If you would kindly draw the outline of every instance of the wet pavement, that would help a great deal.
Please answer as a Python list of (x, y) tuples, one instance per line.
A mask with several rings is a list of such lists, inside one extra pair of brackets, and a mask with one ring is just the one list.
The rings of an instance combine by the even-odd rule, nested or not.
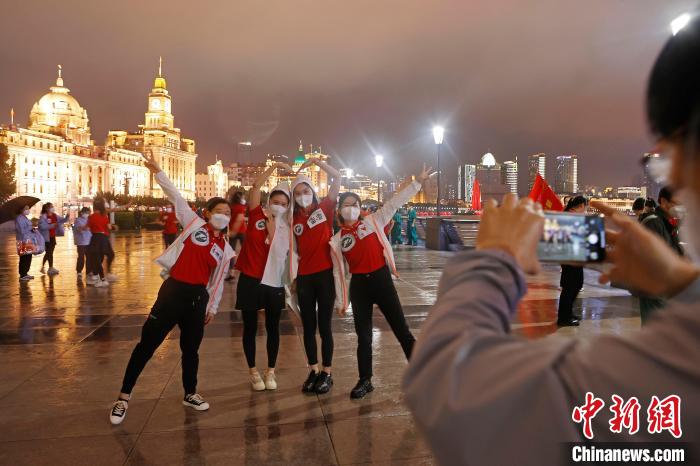
[[(282, 317), (280, 354), (277, 367), (278, 391), (252, 393), (241, 344), (242, 324), (239, 311), (231, 311), (235, 288), (227, 285), (217, 318), (207, 327), (200, 352), (199, 391), (212, 406), (208, 412), (199, 413), (181, 405), (180, 353), (177, 328), (163, 344), (139, 378), (124, 424), (114, 427), (108, 421), (109, 409), (120, 388), (124, 368), (162, 281), (152, 260), (163, 249), (159, 233), (120, 234), (115, 237), (115, 271), (120, 280), (108, 288), (86, 287), (75, 272), (76, 251), (69, 233), (58, 241), (55, 256), (60, 275), (52, 277), (40, 275), (40, 257), (35, 257), (30, 273), (37, 278), (29, 283), (18, 282), (14, 237), (0, 233), (0, 365), (4, 376), (0, 389), (0, 464), (97, 464), (106, 465), (139, 464), (391, 464), (414, 465), (433, 464), (430, 454), (401, 399), (400, 382), (405, 365), (403, 354), (380, 313), (375, 311), (373, 392), (362, 400), (349, 400), (349, 392), (357, 380), (353, 317), (334, 318), (334, 389), (327, 395), (304, 396), (299, 387), (308, 374), (297, 316), (285, 312)], [(517, 312), (513, 331), (527, 338), (584, 337), (605, 332), (632, 332), (639, 328), (638, 304), (627, 292), (597, 285), (595, 273), (588, 274), (575, 310), (585, 318), (580, 327), (557, 329), (555, 324), (559, 274), (557, 266), (546, 266), (542, 274), (530, 279), (530, 290)], [(417, 335), (434, 299), (441, 270), (451, 254), (406, 247), (397, 251), (396, 260), (401, 277), (396, 283), (410, 327)], [(264, 337), (258, 336), (258, 362), (261, 370), (266, 362)], [(265, 335), (261, 318), (259, 335)]]

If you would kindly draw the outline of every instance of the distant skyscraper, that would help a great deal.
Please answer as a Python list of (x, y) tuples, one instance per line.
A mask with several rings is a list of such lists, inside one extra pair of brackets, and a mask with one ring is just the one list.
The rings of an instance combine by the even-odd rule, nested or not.
[(458, 166), (458, 175), (457, 198), (471, 204), (472, 199), (471, 199), (475, 177), (476, 177), (476, 165), (468, 164)]
[(449, 201), (453, 201), (457, 199), (457, 190), (454, 184), (449, 184), (446, 189), (447, 193), (447, 200)]
[(539, 154), (530, 155), (528, 158), (528, 193), (531, 192), (535, 182), (537, 173), (539, 173), (542, 178), (545, 178), (546, 157), (544, 153), (537, 153)]
[(658, 160), (660, 157), (660, 155), (655, 153), (645, 153), (643, 157), (644, 157), (644, 166), (645, 168), (643, 173), (642, 182), (646, 189), (647, 195), (655, 200), (657, 200), (659, 192), (663, 184), (657, 181), (654, 176), (650, 175), (649, 170), (649, 162), (655, 159)]
[(518, 173), (517, 156), (515, 161), (506, 161), (501, 164), (501, 172), (502, 182), (508, 189), (510, 193), (518, 194)]
[(501, 171), (501, 165), (497, 163), (493, 154), (487, 153), (482, 158), (480, 163), (476, 167), (476, 179), (478, 179), (481, 191), (482, 202), (490, 198), (494, 198), (500, 202), (505, 194), (511, 192), (508, 186), (505, 185)]
[(556, 156), (556, 170), (554, 187), (556, 194), (574, 194), (578, 192), (578, 160), (576, 155)]

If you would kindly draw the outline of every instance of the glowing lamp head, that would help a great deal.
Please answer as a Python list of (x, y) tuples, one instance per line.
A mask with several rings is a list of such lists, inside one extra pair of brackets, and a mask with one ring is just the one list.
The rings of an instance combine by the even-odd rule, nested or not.
[(435, 144), (439, 145), (443, 143), (445, 129), (441, 126), (436, 126), (434, 127), (433, 128), (433, 135), (435, 143)]
[(674, 36), (681, 30), (686, 26), (687, 26), (691, 19), (691, 15), (688, 13), (683, 13), (670, 22), (672, 33)]
[(377, 168), (381, 168), (383, 165), (383, 161), (384, 157), (381, 155), (375, 155), (375, 163)]

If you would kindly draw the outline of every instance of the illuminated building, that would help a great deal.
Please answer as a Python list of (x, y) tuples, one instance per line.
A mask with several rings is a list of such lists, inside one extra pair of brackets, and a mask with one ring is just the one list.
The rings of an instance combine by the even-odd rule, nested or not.
[(458, 175), (457, 198), (471, 204), (474, 182), (476, 175), (476, 165), (468, 164), (460, 164), (458, 167)]
[[(644, 153), (643, 160), (645, 168), (641, 181), (642, 185), (646, 187), (647, 195), (655, 200), (656, 200), (663, 185), (656, 179), (653, 173), (650, 174), (648, 167), (656, 162), (660, 161), (660, 154), (656, 153)], [(651, 171), (654, 171), (653, 167)]]
[(574, 194), (578, 193), (578, 160), (576, 155), (556, 156), (556, 168), (554, 189), (557, 194)]
[(517, 156), (515, 161), (506, 161), (501, 164), (501, 174), (502, 182), (508, 189), (511, 193), (518, 194), (518, 173)]
[[(182, 137), (180, 129), (174, 126), (174, 117), (172, 111), (172, 96), (168, 93), (166, 80), (162, 73), (161, 63), (152, 89), (148, 96), (148, 101), (144, 124), (138, 126), (138, 131), (133, 133), (120, 130), (109, 131), (106, 144), (109, 148), (120, 148), (143, 153), (150, 150), (163, 170), (186, 199), (194, 200), (195, 196), (195, 162), (197, 157), (194, 140)], [(156, 182), (152, 182), (152, 196), (163, 197), (162, 191)]]
[(539, 173), (542, 178), (545, 179), (546, 163), (546, 157), (544, 153), (539, 153), (528, 156), (528, 193), (532, 191), (536, 179), (536, 175)]
[(222, 163), (218, 158), (214, 164), (207, 166), (207, 173), (198, 173), (195, 175), (196, 183), (196, 198), (207, 200), (214, 197), (225, 197), (230, 187), (228, 174), (225, 171)]
[(500, 202), (506, 193), (511, 192), (509, 187), (504, 182), (504, 178), (502, 174), (501, 165), (497, 163), (495, 157), (489, 152), (482, 157), (480, 162), (476, 167), (476, 178), (479, 182), (482, 201), (493, 198)]
[(117, 194), (150, 195), (150, 175), (143, 163), (140, 153), (124, 148), (95, 146), (91, 136), (87, 112), (64, 85), (60, 64), (55, 86), (50, 87), (50, 92), (41, 97), (32, 107), (27, 129), (14, 124), (0, 126), (0, 142), (7, 146), (11, 161), (15, 163), (17, 187), (16, 194), (38, 197), (41, 201), (34, 209), (40, 208), (41, 203), (52, 202), (59, 208), (89, 205), (98, 192), (112, 192)]

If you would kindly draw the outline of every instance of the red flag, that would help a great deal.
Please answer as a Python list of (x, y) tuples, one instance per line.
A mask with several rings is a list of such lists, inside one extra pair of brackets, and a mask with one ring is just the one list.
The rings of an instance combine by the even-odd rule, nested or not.
[(472, 193), (472, 200), (471, 204), (472, 206), (472, 210), (479, 211), (482, 209), (481, 201), (481, 197), (480, 186), (479, 182), (476, 178), (474, 181)]
[(546, 184), (545, 180), (542, 177), (539, 173), (537, 173), (535, 183), (534, 181), (533, 187), (531, 191), (528, 196), (531, 199), (536, 202), (538, 201), (542, 193), (543, 189)]
[(531, 192), (528, 197), (534, 201), (540, 203), (545, 210), (558, 211), (563, 211), (564, 207), (556, 194), (541, 176), (538, 172)]

